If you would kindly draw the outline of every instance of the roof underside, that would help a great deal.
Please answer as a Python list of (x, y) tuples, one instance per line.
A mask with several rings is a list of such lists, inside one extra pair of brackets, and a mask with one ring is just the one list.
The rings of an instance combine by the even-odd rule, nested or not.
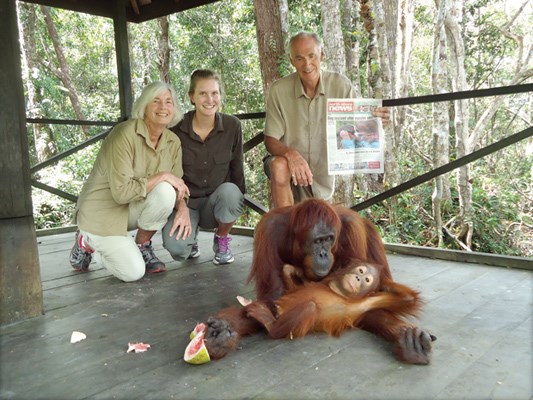
[(200, 6), (218, 1), (219, 0), (119, 0), (115, 1), (111, 0), (21, 0), (26, 2), (60, 8), (105, 17), (112, 18), (116, 15), (115, 10), (116, 4), (122, 4), (126, 11), (126, 18), (128, 22), (133, 22), (138, 23)]

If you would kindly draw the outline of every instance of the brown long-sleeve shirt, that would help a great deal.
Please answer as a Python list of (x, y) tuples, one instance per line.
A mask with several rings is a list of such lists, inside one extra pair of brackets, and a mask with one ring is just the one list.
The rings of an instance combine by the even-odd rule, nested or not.
[(189, 111), (184, 117), (172, 130), (180, 139), (182, 146), (183, 168), (183, 178), (189, 189), (191, 198), (206, 197), (215, 191), (218, 186), (225, 182), (231, 182), (238, 186), (242, 193), (245, 194), (245, 183), (243, 162), (242, 135), (241, 123), (239, 119), (231, 115), (216, 112), (214, 129), (210, 132), (204, 141), (193, 131), (192, 122), (195, 111)]

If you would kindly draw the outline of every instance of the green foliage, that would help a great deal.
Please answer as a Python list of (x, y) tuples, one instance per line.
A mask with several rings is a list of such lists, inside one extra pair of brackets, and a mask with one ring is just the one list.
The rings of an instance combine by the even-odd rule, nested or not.
[(278, 60), (278, 69), (281, 76), (285, 76), (293, 72), (294, 70), (291, 63), (290, 64), (290, 59), (286, 56), (281, 56)]
[[(509, 38), (504, 37), (500, 29), (502, 24), (506, 17), (504, 10), (494, 8), (488, 12), (479, 13), (479, 5), (473, 5), (469, 12), (465, 13), (466, 24), (465, 40), (466, 70), (471, 77), (475, 87), (491, 85), (490, 83), (494, 77), (496, 70), (501, 68), (503, 64), (507, 62), (506, 57), (516, 49), (516, 43)], [(495, 68), (487, 69), (486, 65), (493, 65)], [(500, 69), (500, 73), (505, 72)]]
[[(170, 15), (170, 81), (175, 86), (183, 112), (192, 108), (187, 96), (190, 74), (197, 68), (210, 68), (219, 72), (224, 82), (225, 92), (222, 111), (233, 114), (265, 111), (252, 0), (223, 1)], [(474, 250), (494, 253), (531, 255), (531, 185), (531, 153), (526, 143), (519, 143), (473, 164)], [(109, 19), (52, 8), (51, 14), (67, 60), (85, 118), (90, 120), (116, 121), (120, 118), (113, 23)], [(465, 65), (468, 85), (473, 88), (508, 85), (516, 66), (516, 44), (499, 32), (518, 6), (506, 0), (465, 0), (463, 28), (466, 54)], [(54, 72), (59, 67), (40, 8), (21, 1), (20, 24), (34, 35), (32, 52), (33, 66), (24, 82), (31, 82), (35, 90), (36, 114), (44, 118), (76, 119), (67, 91)], [(437, 245), (431, 200), (434, 182), (428, 182), (362, 212), (375, 222), (387, 242), (432, 246)], [(432, 106), (423, 104), (408, 106), (401, 137), (396, 138), (396, 151), (400, 181), (404, 182), (432, 169)], [(415, 8), (415, 26), (410, 67), (405, 78), (409, 97), (432, 94), (431, 67), (435, 10), (433, 1), (421, 1)], [(153, 20), (140, 24), (129, 24), (131, 68), (133, 93), (136, 98), (147, 83), (160, 79), (158, 68), (158, 22)], [(97, 143), (38, 173), (37, 179), (74, 195), (78, 194), (92, 167), (99, 148)], [(530, 125), (531, 98), (526, 94), (507, 97), (478, 143), (484, 146)], [(75, 205), (36, 189), (33, 196), (35, 219), (39, 229), (69, 224)], [(245, 170), (248, 194), (268, 206), (270, 193), (262, 165), (266, 150), (262, 144), (245, 154)], [(322, 34), (319, 0), (290, 0), (289, 5), (289, 36), (304, 29)], [(40, 132), (58, 154), (107, 129), (102, 127), (91, 127), (86, 134), (77, 126), (43, 125)], [(379, 64), (368, 65), (369, 35), (359, 25), (342, 28), (357, 40), (360, 49), (359, 70), (362, 93), (368, 93), (367, 75), (379, 72)], [(453, 222), (459, 213), (454, 172), (449, 177), (452, 199), (443, 204), (443, 220)], [(369, 190), (355, 189), (350, 200), (353, 204), (385, 190), (381, 179), (369, 181)], [(472, 100), (469, 127), (474, 127), (481, 114), (493, 103), (492, 97)], [(533, 16), (525, 11), (512, 26), (513, 32), (528, 37)], [(263, 129), (264, 120), (243, 121), (244, 141), (249, 140)], [(254, 227), (259, 219), (258, 214), (248, 208), (236, 224)], [(28, 130), (32, 164), (38, 163), (35, 147), (37, 129), (30, 124)], [(277, 60), (281, 74), (286, 75), (293, 70), (287, 58)], [(455, 159), (455, 135), (452, 122), (450, 132), (450, 158)], [(459, 248), (453, 240), (446, 240), (446, 248)]]
[(46, 229), (71, 225), (72, 216), (74, 215), (74, 204), (63, 201), (56, 196), (53, 196), (46, 192), (35, 189), (33, 191), (33, 197), (39, 199), (39, 203), (35, 205), (33, 214), (35, 225), (37, 229)]
[[(385, 241), (392, 243), (399, 243), (415, 245), (427, 245), (432, 243), (433, 228), (432, 215), (425, 210), (431, 210), (431, 193), (433, 189), (430, 184), (424, 184), (383, 203), (372, 208), (372, 212), (370, 217), (381, 229)], [(388, 214), (392, 202), (394, 215), (392, 217)]]
[(308, 31), (315, 32), (321, 35), (322, 31), (320, 15), (320, 9), (321, 5), (319, 0), (288, 0), (289, 12), (289, 37), (301, 31)]
[(521, 200), (517, 193), (508, 192), (499, 194), (490, 194), (481, 188), (475, 187), (473, 193), (473, 206), (475, 211), (474, 224), (473, 250), (482, 252), (498, 254), (520, 255), (519, 249), (513, 249), (513, 244), (510, 237), (505, 235), (509, 222), (518, 220), (518, 212), (511, 206)]
[[(171, 51), (171, 81), (182, 96), (184, 111), (191, 108), (187, 95), (190, 74), (196, 69), (207, 68), (216, 70), (221, 76), (224, 82), (225, 92), (223, 111), (232, 114), (262, 111), (263, 107), (262, 85), (257, 52), (257, 43), (249, 38), (255, 37), (255, 23), (252, 4), (250, 0), (237, 7), (229, 2), (218, 2), (172, 15), (171, 21), (170, 44), (181, 51)], [(152, 52), (147, 54), (147, 60), (157, 60), (157, 56), (154, 52), (157, 46), (151, 46)], [(214, 22), (206, 25), (206, 15), (218, 15)], [(156, 71), (152, 72), (153, 79), (157, 79)], [(187, 49), (186, 53), (180, 50)]]

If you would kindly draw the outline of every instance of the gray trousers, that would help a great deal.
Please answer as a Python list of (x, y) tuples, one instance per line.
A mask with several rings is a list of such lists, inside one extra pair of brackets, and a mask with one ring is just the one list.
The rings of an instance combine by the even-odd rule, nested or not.
[(243, 212), (244, 196), (238, 187), (234, 184), (229, 182), (225, 182), (218, 187), (210, 196), (206, 197), (189, 199), (188, 204), (190, 214), (191, 228), (192, 234), (186, 239), (178, 239), (174, 236), (169, 235), (172, 226), (176, 211), (170, 215), (166, 224), (162, 229), (163, 245), (171, 255), (174, 260), (179, 261), (183, 261), (187, 259), (191, 252), (192, 246), (197, 240), (197, 236), (200, 228), (205, 229), (212, 229), (217, 228), (218, 223), (228, 223), (235, 222)]

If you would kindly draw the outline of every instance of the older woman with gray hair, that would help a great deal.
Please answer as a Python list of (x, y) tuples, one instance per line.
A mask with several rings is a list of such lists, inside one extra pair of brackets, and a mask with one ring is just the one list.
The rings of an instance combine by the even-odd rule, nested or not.
[[(163, 82), (154, 82), (145, 87), (133, 106), (132, 118), (115, 126), (103, 143), (89, 177), (85, 183), (79, 197), (75, 216), (79, 229), (76, 233), (75, 243), (70, 254), (70, 262), (75, 271), (87, 271), (93, 257), (119, 279), (126, 282), (135, 281), (143, 277), (145, 273), (165, 272), (165, 265), (154, 253), (151, 240), (154, 234), (164, 226), (175, 207), (179, 207), (181, 200), (189, 197), (189, 190), (182, 178), (182, 146), (179, 138), (168, 129), (178, 123), (182, 116), (177, 103), (174, 88)], [(186, 228), (179, 232), (186, 237), (192, 232)], [(137, 229), (135, 237), (127, 234)]]

